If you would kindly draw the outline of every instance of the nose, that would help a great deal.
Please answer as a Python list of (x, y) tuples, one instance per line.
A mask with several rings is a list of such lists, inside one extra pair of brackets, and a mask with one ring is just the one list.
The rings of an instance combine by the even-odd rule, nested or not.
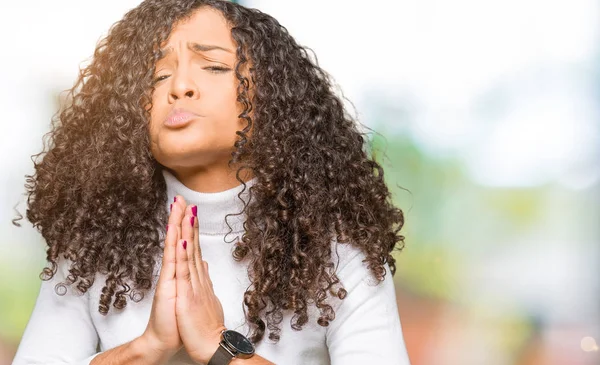
[(170, 101), (174, 101), (183, 98), (197, 99), (199, 96), (199, 90), (190, 72), (184, 69), (180, 69), (172, 76), (173, 78), (169, 95)]

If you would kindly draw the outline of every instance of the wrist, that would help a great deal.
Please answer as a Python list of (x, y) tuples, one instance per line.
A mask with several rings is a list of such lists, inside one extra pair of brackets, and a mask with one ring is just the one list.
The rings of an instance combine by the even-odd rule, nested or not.
[(224, 325), (216, 331), (210, 346), (208, 346), (208, 351), (201, 355), (195, 357), (191, 354), (190, 355), (194, 361), (203, 364), (207, 364), (218, 349), (219, 349), (222, 338), (222, 332), (227, 329)]
[(144, 363), (156, 365), (163, 364), (167, 362), (169, 358), (175, 354), (175, 351), (165, 351), (160, 349), (153, 345), (153, 340), (144, 335), (143, 335), (133, 340), (131, 344), (133, 349), (138, 355), (138, 357), (144, 360)]
[(219, 335), (220, 340), (218, 346), (216, 346), (210, 357), (203, 362), (212, 365), (222, 365), (227, 364), (232, 365), (237, 359), (246, 360), (252, 357), (255, 351), (254, 346), (246, 337), (237, 331), (224, 329)]

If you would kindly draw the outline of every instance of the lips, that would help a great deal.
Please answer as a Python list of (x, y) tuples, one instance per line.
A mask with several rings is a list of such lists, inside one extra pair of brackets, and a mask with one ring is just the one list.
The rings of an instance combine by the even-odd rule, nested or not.
[(173, 128), (179, 128), (184, 126), (190, 123), (194, 119), (200, 117), (199, 115), (191, 111), (181, 108), (176, 108), (171, 111), (165, 120), (164, 123), (165, 126)]

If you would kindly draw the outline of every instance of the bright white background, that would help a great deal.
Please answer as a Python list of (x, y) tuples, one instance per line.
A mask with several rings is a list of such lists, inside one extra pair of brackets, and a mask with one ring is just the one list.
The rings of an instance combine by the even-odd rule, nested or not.
[[(557, 212), (533, 233), (518, 237), (521, 245), (483, 257), (476, 247), (466, 253), (475, 257), (467, 277), (457, 285), (465, 291), (456, 300), (464, 303), (484, 298), (506, 311), (525, 310), (537, 313), (551, 323), (573, 325), (599, 340), (598, 225), (579, 226), (574, 217), (599, 222), (598, 210), (579, 212), (577, 203), (561, 204), (575, 195), (584, 201), (597, 201), (600, 176), (600, 3), (592, 0), (457, 0), (453, 1), (407, 0), (359, 2), (345, 1), (283, 1), (267, 0), (244, 3), (275, 16), (301, 44), (312, 48), (318, 56), (319, 64), (333, 76), (346, 96), (353, 102), (364, 124), (409, 136), (422, 152), (434, 158), (456, 157), (472, 183), (485, 188), (502, 190), (552, 187), (553, 207), (575, 209)], [(21, 229), (10, 224), (16, 203), (24, 213), (24, 175), (33, 172), (30, 156), (40, 151), (42, 140), (56, 107), (58, 93), (71, 87), (80, 66), (86, 64), (96, 45), (115, 21), (140, 2), (128, 0), (95, 1), (53, 0), (0, 3), (0, 33), (3, 37), (0, 59), (0, 119), (4, 130), (0, 135), (0, 264), (12, 265), (0, 272), (25, 273), (33, 279), (44, 261), (43, 240), (26, 222)], [(507, 364), (512, 360), (498, 352), (493, 361), (486, 356), (487, 344), (469, 356), (455, 357), (462, 364), (474, 364), (485, 358), (487, 364)], [(566, 341), (580, 351), (580, 340), (585, 336), (578, 332)], [(403, 114), (401, 120), (384, 116), (389, 114)], [(425, 363), (442, 363), (432, 355)], [(486, 239), (485, 233), (469, 242)], [(477, 227), (465, 227), (467, 235)]]

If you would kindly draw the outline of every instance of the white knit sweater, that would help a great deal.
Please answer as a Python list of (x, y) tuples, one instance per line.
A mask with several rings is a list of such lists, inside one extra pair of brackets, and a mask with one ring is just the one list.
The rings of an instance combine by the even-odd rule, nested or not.
[[(333, 364), (344, 365), (377, 363), (382, 364), (409, 365), (398, 313), (394, 284), (387, 265), (386, 279), (377, 285), (363, 261), (365, 255), (350, 246), (333, 242), (333, 261), (339, 263), (336, 271), (348, 294), (343, 301), (328, 299), (335, 311), (335, 318), (328, 327), (321, 327), (316, 323), (319, 313), (313, 304), (309, 308), (309, 322), (298, 332), (290, 327), (291, 314), (284, 312), (279, 343), (272, 343), (266, 336), (256, 347), (256, 353), (276, 364), (289, 365)], [(98, 312), (99, 297), (105, 282), (105, 276), (98, 274), (93, 285), (84, 296), (77, 295), (69, 286), (65, 296), (56, 295), (54, 287), (68, 275), (68, 262), (63, 260), (54, 278), (49, 281), (42, 281), (40, 291), (12, 365), (39, 364), (70, 364), (87, 365), (97, 354), (97, 347), (103, 352), (132, 340), (142, 334), (148, 322), (154, 291), (148, 292), (144, 299), (137, 303), (129, 300), (126, 309), (119, 311), (112, 307), (106, 317)], [(209, 263), (209, 271), (215, 293), (222, 303), (226, 327), (247, 335), (249, 333), (243, 310), (243, 294), (250, 284), (245, 261), (237, 262), (232, 256), (234, 238), (243, 234), (244, 215), (227, 217), (227, 221), (234, 230), (228, 236), (229, 228), (225, 222), (225, 216), (230, 213), (240, 213), (244, 204), (237, 197), (243, 186), (216, 193), (200, 193), (187, 188), (170, 173), (163, 170), (169, 198), (166, 210), (175, 195), (182, 195), (188, 204), (198, 205), (198, 218), (203, 259)], [(169, 364), (194, 364), (184, 348), (170, 359)], [(241, 197), (248, 200), (247, 189)], [(254, 183), (254, 179), (246, 183), (248, 188)]]

